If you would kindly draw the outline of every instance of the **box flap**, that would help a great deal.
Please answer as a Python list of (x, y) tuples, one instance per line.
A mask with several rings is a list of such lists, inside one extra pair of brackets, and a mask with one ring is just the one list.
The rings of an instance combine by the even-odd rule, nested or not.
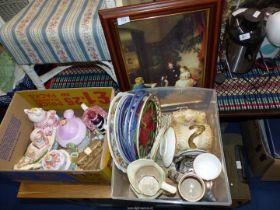
[(262, 176), (267, 169), (273, 164), (274, 160), (269, 154), (266, 149), (265, 142), (265, 136), (259, 122), (256, 120), (251, 120), (249, 121), (245, 121), (241, 123), (241, 127), (243, 140), (247, 150), (247, 153), (251, 168), (254, 176)]
[(94, 87), (95, 88), (81, 88), (59, 89), (39, 90), (29, 91), (22, 91), (18, 92), (21, 96), (27, 100), (33, 107), (42, 107), (47, 110), (53, 109), (56, 110), (65, 110), (70, 108), (73, 109), (80, 109), (80, 103), (84, 103), (89, 106), (97, 105), (105, 109), (109, 109), (110, 102), (113, 92), (113, 88), (108, 87), (104, 88), (102, 87), (98, 88)]
[(27, 145), (29, 141), (29, 136), (32, 130), (32, 123), (28, 119), (23, 111), (23, 107), (26, 108), (31, 108), (30, 104), (18, 94), (16, 93), (14, 96), (12, 101), (0, 126), (0, 170), (8, 170), (12, 169), (14, 164), (22, 157), (26, 150), (26, 146), (21, 145)]
[(266, 170), (262, 177), (262, 180), (265, 181), (280, 181), (280, 161), (279, 159), (275, 159), (275, 160), (271, 166)]

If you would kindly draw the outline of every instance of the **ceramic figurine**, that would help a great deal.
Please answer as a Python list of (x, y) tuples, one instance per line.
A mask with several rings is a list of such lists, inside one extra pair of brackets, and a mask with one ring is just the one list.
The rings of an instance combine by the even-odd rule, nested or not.
[(46, 146), (50, 145), (50, 143), (48, 137), (45, 135), (43, 130), (36, 128), (31, 132), (30, 137), (30, 139), (33, 145), (39, 149), (40, 149)]
[(105, 120), (107, 116), (107, 112), (104, 111), (101, 107), (95, 106), (94, 106), (90, 108), (85, 105), (87, 104), (82, 103), (81, 106), (84, 111), (84, 113), (82, 119), (85, 124), (86, 124), (87, 128), (91, 130), (92, 132), (95, 128), (103, 135), (105, 135), (106, 131), (106, 122)]
[(46, 154), (42, 160), (42, 166), (44, 170), (65, 170), (69, 169), (71, 163), (70, 156), (65, 150), (53, 150)]
[(208, 124), (190, 125), (190, 126), (182, 124), (174, 124), (173, 128), (175, 132), (176, 140), (176, 153), (186, 150), (191, 149), (196, 149), (207, 150), (207, 151), (211, 149), (213, 141), (213, 134), (211, 129), (209, 125)]
[[(30, 137), (31, 143), (28, 147), (24, 155), (20, 160), (14, 167), (17, 170), (26, 170), (30, 169), (35, 168), (37, 167), (36, 165), (47, 152), (51, 149), (54, 142), (54, 137), (45, 135), (44, 131), (40, 129), (36, 128), (31, 132)], [(39, 163), (38, 168), (39, 167), (41, 166)]]
[(30, 109), (24, 109), (24, 111), (27, 115), (30, 120), (34, 123), (34, 127), (37, 128), (42, 129), (47, 136), (52, 136), (59, 124), (59, 118), (57, 115), (55, 110), (52, 110), (46, 111), (41, 108), (32, 108)]
[(176, 124), (184, 124), (188, 125), (197, 124), (204, 124), (208, 121), (206, 121), (206, 113), (205, 112), (191, 109), (182, 109), (184, 110), (179, 110), (172, 113), (172, 122)]
[(56, 139), (60, 146), (66, 148), (68, 144), (72, 144), (77, 145), (79, 150), (81, 150), (85, 148), (89, 142), (89, 138), (87, 136), (87, 130), (86, 126), (82, 121), (82, 120), (74, 115), (74, 111), (71, 109), (69, 109), (64, 112), (64, 117), (65, 119), (60, 121), (60, 124), (58, 128), (57, 127)]
[(190, 149), (195, 150), (193, 149), (210, 150), (213, 142), (213, 135), (212, 130), (209, 124), (207, 123), (206, 114), (204, 111), (189, 109), (182, 109), (172, 113), (172, 126), (175, 132), (176, 138), (176, 153), (186, 150)]

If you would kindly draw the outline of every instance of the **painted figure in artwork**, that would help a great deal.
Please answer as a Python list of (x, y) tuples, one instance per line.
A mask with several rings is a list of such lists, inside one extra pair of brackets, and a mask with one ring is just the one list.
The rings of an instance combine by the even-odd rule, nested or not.
[(135, 84), (133, 85), (133, 89), (141, 89), (145, 88), (144, 80), (143, 77), (138, 77), (136, 78), (135, 79)]
[(179, 79), (180, 73), (179, 69), (171, 62), (168, 62), (168, 68), (165, 75), (161, 78), (163, 86), (174, 86), (177, 80)]
[(176, 82), (175, 86), (178, 87), (191, 87), (195, 86), (197, 82), (193, 79), (189, 69), (185, 66), (181, 66), (183, 67), (180, 67), (180, 79), (177, 81)]

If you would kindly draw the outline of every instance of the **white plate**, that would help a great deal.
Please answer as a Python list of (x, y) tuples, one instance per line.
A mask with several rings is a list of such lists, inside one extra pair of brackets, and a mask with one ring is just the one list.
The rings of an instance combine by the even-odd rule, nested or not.
[(174, 129), (171, 127), (169, 127), (164, 135), (163, 139), (160, 145), (160, 154), (164, 165), (167, 169), (170, 166), (173, 160), (175, 153), (176, 139)]

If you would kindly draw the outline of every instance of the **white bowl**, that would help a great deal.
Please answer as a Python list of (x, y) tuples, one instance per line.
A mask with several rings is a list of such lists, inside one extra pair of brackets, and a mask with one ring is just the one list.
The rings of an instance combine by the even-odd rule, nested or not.
[(220, 174), (222, 169), (222, 166), (220, 161), (214, 154), (208, 153), (204, 153), (199, 155), (194, 159), (193, 166), (195, 172), (198, 176), (207, 181), (216, 179)]

